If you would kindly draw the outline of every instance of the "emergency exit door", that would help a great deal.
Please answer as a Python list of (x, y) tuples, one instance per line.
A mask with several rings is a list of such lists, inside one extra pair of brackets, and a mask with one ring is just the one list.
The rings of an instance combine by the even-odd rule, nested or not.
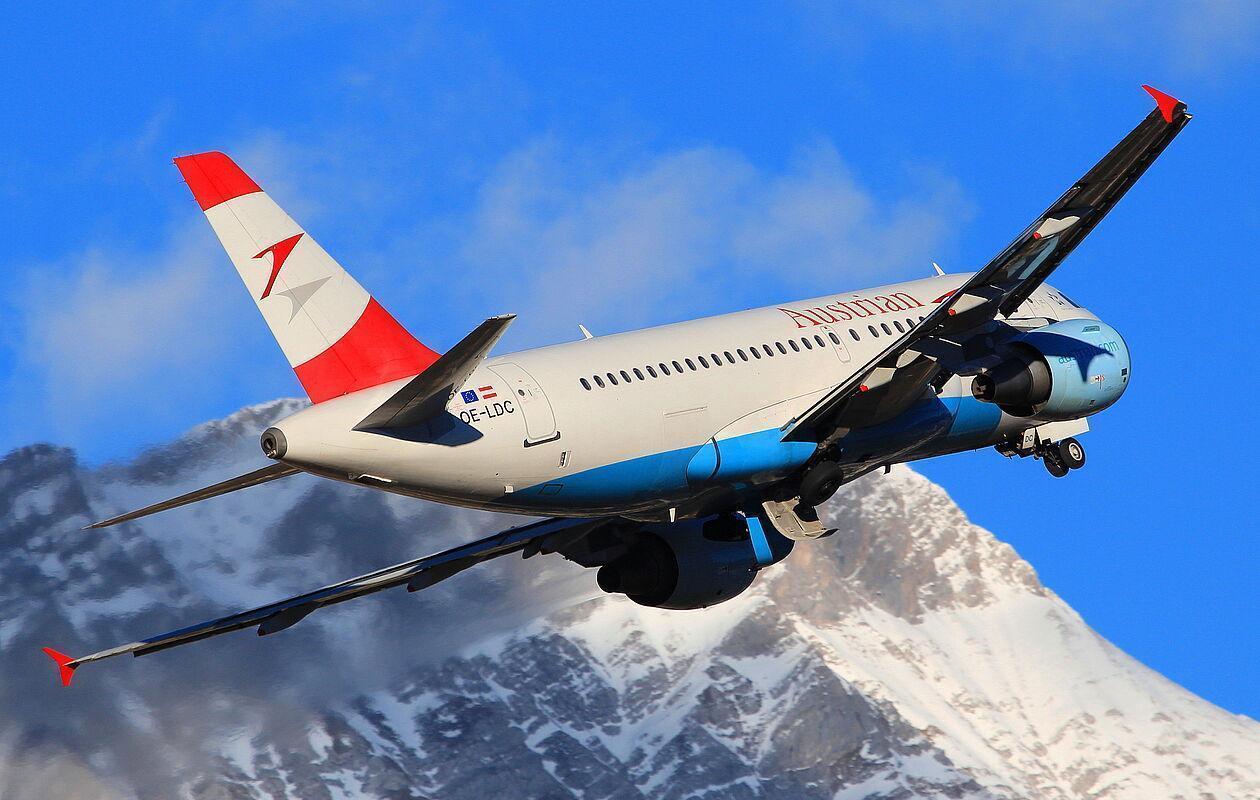
[(525, 369), (514, 363), (500, 363), (489, 368), (504, 380), (508, 395), (514, 401), (524, 417), (527, 435), (524, 443), (527, 447), (560, 439), (553, 408), (538, 383)]

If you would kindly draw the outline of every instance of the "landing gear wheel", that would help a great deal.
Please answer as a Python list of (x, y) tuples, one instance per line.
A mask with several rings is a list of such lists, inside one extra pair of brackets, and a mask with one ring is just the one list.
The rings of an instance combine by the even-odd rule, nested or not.
[(1052, 447), (1046, 450), (1043, 455), (1043, 462), (1048, 472), (1054, 477), (1059, 478), (1066, 476), (1070, 470), (1069, 466), (1065, 462), (1059, 453), (1057, 448)]
[(1075, 438), (1067, 438), (1058, 443), (1057, 450), (1061, 460), (1070, 469), (1080, 469), (1086, 462), (1085, 449)]
[(822, 461), (809, 470), (801, 481), (800, 490), (800, 499), (803, 504), (809, 506), (818, 506), (833, 496), (844, 480), (844, 474), (839, 465), (830, 461)]

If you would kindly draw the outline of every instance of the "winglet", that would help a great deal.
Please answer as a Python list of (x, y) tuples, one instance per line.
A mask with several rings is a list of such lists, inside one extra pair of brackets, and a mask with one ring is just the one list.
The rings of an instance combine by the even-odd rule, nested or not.
[(1171, 123), (1178, 105), (1185, 106), (1181, 101), (1148, 85), (1142, 85), (1143, 89), (1154, 98), (1162, 115), (1166, 122)]
[(43, 652), (56, 662), (59, 668), (61, 682), (63, 686), (70, 686), (77, 664), (74, 664), (75, 659), (49, 647), (43, 647)]

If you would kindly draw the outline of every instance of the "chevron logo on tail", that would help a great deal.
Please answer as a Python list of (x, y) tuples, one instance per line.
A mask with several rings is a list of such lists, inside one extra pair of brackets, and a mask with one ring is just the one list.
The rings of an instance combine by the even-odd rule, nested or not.
[(268, 253), (272, 254), (272, 263), (270, 276), (264, 291), (259, 299), (265, 299), (270, 295), (276, 279), (286, 260), (303, 234), (298, 233), (272, 245), (266, 248), (252, 258), (257, 259), (261, 258)]

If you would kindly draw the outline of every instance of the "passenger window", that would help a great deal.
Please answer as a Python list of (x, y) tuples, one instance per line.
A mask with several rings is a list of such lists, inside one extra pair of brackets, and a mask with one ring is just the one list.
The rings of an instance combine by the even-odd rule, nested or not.
[(737, 349), (737, 353), (739, 357), (742, 361), (748, 361), (748, 358), (744, 350), (740, 349)]
[(891, 335), (891, 331), (889, 327), (886, 323), (881, 323), (880, 327), (886, 335)]
[(766, 355), (770, 357), (774, 357), (774, 352), (771, 347), (767, 344), (763, 344), (762, 348)]
[(907, 318), (906, 323), (908, 331), (913, 328), (915, 323), (912, 318)]
[(694, 371), (697, 369), (694, 363), (691, 359), (684, 359), (687, 366), (690, 370)]
[(854, 341), (860, 341), (859, 335), (856, 330), (851, 328), (849, 330), (851, 337)]
[(711, 354), (711, 358), (713, 362), (714, 366), (721, 366), (722, 362), (721, 357), (716, 354)]
[(835, 345), (840, 345), (841, 342), (838, 336), (833, 332), (829, 332), (829, 337)]
[(814, 340), (818, 347), (825, 348), (825, 343), (823, 339), (820, 335), (815, 335)]
[(801, 342), (807, 350), (812, 350), (813, 346), (809, 339), (806, 337), (802, 337)]
[(893, 323), (894, 326), (899, 333), (903, 333), (905, 332), (902, 325), (900, 321), (895, 320)]
[(755, 346), (751, 348), (750, 347), (750, 351), (757, 360), (762, 358), (761, 352)]
[(876, 328), (872, 325), (868, 325), (868, 329), (870, 333), (873, 337), (878, 337), (879, 334)]
[(794, 352), (800, 352), (800, 349), (795, 340), (789, 340), (788, 344)]
[(618, 385), (616, 377), (611, 373), (605, 373), (608, 379), (612, 386), (616, 386)]
[(730, 351), (724, 351), (724, 355), (728, 363), (734, 365), (735, 363), (735, 359)]
[(669, 368), (665, 363), (662, 362), (658, 364), (660, 369), (665, 376), (669, 376), (671, 374)]
[(697, 358), (702, 367), (706, 369), (709, 368), (709, 364), (703, 356), (698, 356)]
[(654, 379), (658, 377), (657, 373), (651, 365), (647, 365), (646, 368), (647, 373)]
[(600, 388), (605, 388), (605, 385), (601, 378), (597, 375), (593, 377), (596, 385)]
[(775, 345), (781, 354), (786, 354), (787, 351), (782, 342), (776, 342)]
[(625, 370), (620, 370), (620, 374), (623, 379), (627, 384), (631, 382), (631, 379), (629, 375)]
[(679, 362), (675, 360), (672, 363), (676, 371), (681, 374), (684, 371), (683, 368)]
[(591, 387), (590, 383), (588, 382), (586, 378), (580, 378), (580, 382), (584, 389), (590, 391)]
[(644, 380), (644, 376), (641, 370), (634, 368), (633, 371), (634, 375), (640, 380)]

